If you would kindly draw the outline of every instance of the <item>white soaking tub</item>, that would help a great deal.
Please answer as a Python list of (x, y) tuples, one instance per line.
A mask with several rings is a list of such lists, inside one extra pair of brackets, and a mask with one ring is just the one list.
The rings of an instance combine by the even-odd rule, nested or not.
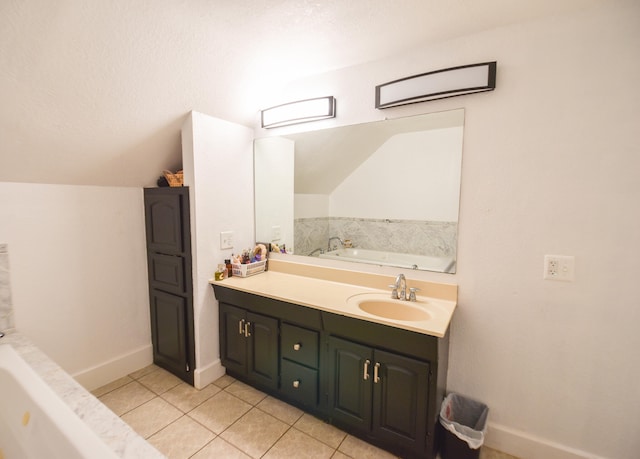
[(10, 344), (0, 344), (0, 458), (10, 459), (17, 458), (63, 458), (67, 459), (94, 458), (117, 458), (116, 454), (72, 411), (20, 356)]
[(343, 248), (323, 253), (319, 255), (322, 258), (342, 260), (381, 265), (382, 266), (391, 266), (404, 268), (434, 271), (447, 273), (451, 272), (455, 265), (454, 260), (450, 257), (439, 257), (398, 253), (356, 248)]

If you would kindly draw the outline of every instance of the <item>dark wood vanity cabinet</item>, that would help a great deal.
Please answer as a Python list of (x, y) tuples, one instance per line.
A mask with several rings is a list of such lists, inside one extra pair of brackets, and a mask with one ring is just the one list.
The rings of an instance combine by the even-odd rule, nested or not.
[[(440, 405), (445, 395), (449, 335), (439, 338), (284, 302), (227, 288), (221, 284), (212, 284), (220, 306), (220, 333), (221, 359), (229, 374), (301, 408), (350, 433), (403, 457), (435, 458), (437, 451), (436, 427)], [(257, 316), (271, 319), (262, 334), (260, 351), (252, 356), (247, 340), (246, 322), (257, 323)], [(270, 375), (266, 380), (261, 378), (266, 372)], [(264, 361), (250, 363), (251, 359)], [(255, 335), (250, 327), (248, 334)], [(260, 368), (258, 372), (247, 369)]]
[(426, 432), (430, 368), (429, 363), (373, 348), (336, 337), (329, 336), (329, 366), (328, 370), (329, 390), (329, 416), (340, 426), (347, 426), (357, 430), (366, 437), (371, 437), (392, 445), (401, 444), (408, 450), (419, 452), (425, 450), (427, 437)]
[(171, 372), (192, 385), (195, 359), (195, 348), (193, 318), (193, 304), (191, 262), (191, 242), (188, 188), (144, 188), (145, 225), (149, 283), (151, 329), (154, 363)]
[(277, 319), (259, 314), (224, 303), (220, 303), (220, 338), (221, 360), (224, 367), (238, 375), (245, 377), (248, 382), (256, 383), (265, 388), (278, 389), (278, 332), (279, 323)]

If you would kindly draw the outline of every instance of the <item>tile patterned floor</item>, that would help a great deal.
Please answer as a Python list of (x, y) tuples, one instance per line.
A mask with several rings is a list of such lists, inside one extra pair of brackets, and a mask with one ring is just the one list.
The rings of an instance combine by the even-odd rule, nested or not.
[[(152, 365), (93, 391), (95, 396), (170, 459), (177, 458), (210, 459), (217, 458), (233, 459), (262, 458), (267, 459), (292, 458), (335, 459), (362, 458), (391, 459), (396, 457), (321, 421), (316, 418), (228, 376), (224, 376), (201, 390), (197, 390), (159, 367)], [(480, 459), (516, 459), (511, 456), (483, 447)]]

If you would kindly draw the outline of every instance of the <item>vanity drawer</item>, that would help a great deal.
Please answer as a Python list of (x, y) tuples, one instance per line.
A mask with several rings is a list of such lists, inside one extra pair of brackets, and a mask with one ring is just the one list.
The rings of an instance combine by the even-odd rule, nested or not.
[(301, 364), (314, 368), (318, 368), (318, 332), (295, 326), (286, 323), (282, 323), (281, 328), (281, 351), (282, 357)]
[(286, 360), (281, 360), (281, 391), (287, 398), (309, 407), (315, 407), (318, 402), (318, 371)]

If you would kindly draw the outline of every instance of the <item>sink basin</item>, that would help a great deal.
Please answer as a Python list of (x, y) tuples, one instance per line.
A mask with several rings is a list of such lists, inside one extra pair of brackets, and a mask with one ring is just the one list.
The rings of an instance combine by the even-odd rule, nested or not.
[(409, 303), (391, 299), (387, 300), (375, 299), (377, 300), (363, 300), (358, 303), (358, 307), (363, 311), (376, 316), (394, 320), (405, 321), (423, 321), (431, 319), (431, 315), (419, 306)]

